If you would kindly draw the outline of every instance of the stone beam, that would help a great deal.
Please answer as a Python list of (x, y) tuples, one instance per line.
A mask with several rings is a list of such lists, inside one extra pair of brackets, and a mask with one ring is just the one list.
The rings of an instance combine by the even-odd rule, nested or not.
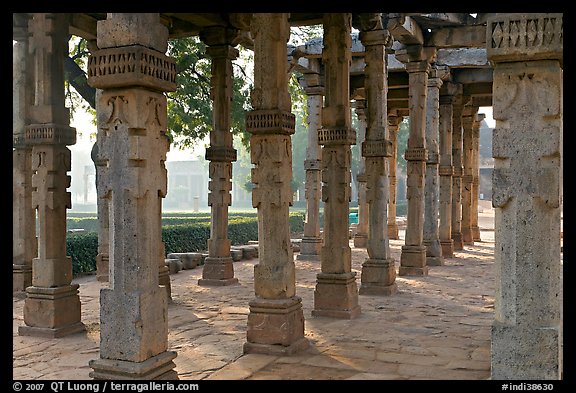
[(466, 97), (467, 95), (474, 96), (479, 96), (477, 95), (483, 96), (492, 94), (492, 82), (486, 82), (484, 83), (479, 83), (467, 84), (463, 85), (463, 93)]
[(489, 96), (473, 96), (471, 101), (471, 105), (478, 107), (492, 106), (492, 97), (491, 95)]
[(464, 13), (432, 13), (428, 14), (414, 14), (414, 19), (417, 21), (424, 21), (429, 23), (440, 24), (459, 24), (464, 25), (469, 23), (470, 19), (474, 19), (471, 15)]
[(454, 68), (465, 68), (482, 67), (491, 68), (490, 64), (488, 61), (485, 48), (462, 48), (458, 49), (449, 48), (445, 49), (438, 49), (437, 53), (436, 64), (445, 65)]
[(468, 48), (472, 47), (477, 48), (481, 48), (485, 46), (486, 42), (486, 26), (478, 25), (473, 26), (469, 26), (447, 27), (434, 30), (426, 41), (426, 46), (434, 46), (438, 48)]
[(493, 79), (493, 70), (489, 68), (482, 68), (470, 69), (464, 68), (462, 69), (456, 69), (452, 70), (452, 80), (456, 83), (468, 84), (479, 83), (492, 83)]
[(391, 17), (388, 21), (387, 27), (394, 39), (406, 45), (418, 44), (422, 45), (424, 42), (423, 34), (421, 29), (414, 19), (408, 16)]

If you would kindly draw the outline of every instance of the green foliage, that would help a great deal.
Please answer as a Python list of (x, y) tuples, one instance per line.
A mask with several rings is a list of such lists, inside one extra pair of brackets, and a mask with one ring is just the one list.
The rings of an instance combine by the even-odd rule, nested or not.
[(98, 237), (97, 233), (91, 232), (92, 233), (80, 234), (68, 234), (66, 240), (66, 254), (71, 257), (73, 274), (75, 276), (81, 273), (87, 273), (96, 271), (96, 258), (98, 251)]

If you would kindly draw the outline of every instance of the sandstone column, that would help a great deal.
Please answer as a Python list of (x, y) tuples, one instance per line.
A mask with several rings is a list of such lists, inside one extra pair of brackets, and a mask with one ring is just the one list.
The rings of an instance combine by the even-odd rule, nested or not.
[(461, 182), (463, 173), (462, 158), (462, 115), (464, 104), (464, 97), (460, 94), (454, 97), (453, 106), (453, 124), (452, 147), (452, 161), (453, 165), (452, 186), (452, 213), (451, 236), (453, 243), (454, 250), (463, 250), (463, 244), (461, 228), (462, 210), (462, 191), (461, 193), (462, 186)]
[(324, 241), (321, 260), (321, 272), (317, 276), (317, 282), (314, 294), (314, 308), (311, 315), (351, 319), (357, 317), (360, 313), (355, 273), (351, 271), (351, 252), (348, 239), (348, 226), (349, 204), (351, 193), (350, 180), (351, 153), (350, 146), (356, 142), (355, 132), (351, 127), (349, 72), (351, 60), (351, 14), (345, 13), (324, 13), (323, 59), (325, 67), (325, 102), (322, 114), (322, 127), (319, 131), (318, 141), (322, 146), (322, 199), (324, 203)]
[(164, 259), (164, 249), (161, 237), (161, 200), (166, 194), (167, 177), (164, 161), (170, 144), (165, 134), (167, 125), (167, 106), (165, 92), (176, 90), (176, 69), (174, 60), (166, 56), (168, 32), (166, 27), (161, 25), (158, 13), (141, 13), (137, 14), (109, 13), (107, 19), (97, 23), (97, 43), (99, 48), (88, 60), (88, 81), (92, 86), (102, 90), (97, 103), (98, 159), (102, 164), (99, 175), (100, 184), (105, 186), (98, 190), (99, 197), (108, 199), (109, 221), (109, 259), (110, 267), (109, 288), (102, 288), (100, 294), (100, 358), (90, 361), (91, 377), (97, 379), (176, 379), (177, 375), (174, 369), (175, 352), (168, 350), (167, 296), (165, 287), (159, 285), (161, 274), (159, 266)]
[(409, 75), (409, 101), (410, 125), (408, 143), (405, 155), (407, 162), (407, 195), (408, 205), (405, 244), (402, 248), (399, 275), (428, 275), (428, 269), (426, 262), (426, 247), (423, 243), (425, 165), (427, 154), (425, 136), (426, 103), (427, 93), (427, 79), (430, 66), (428, 61), (433, 55), (435, 48), (424, 48), (420, 46), (408, 46), (407, 49), (396, 50), (396, 58), (406, 64), (406, 70)]
[(479, 189), (479, 132), (482, 120), (485, 118), (485, 114), (477, 114), (472, 126), (472, 174), (473, 178), (472, 183), (472, 200), (471, 221), (471, 225), (473, 241), (482, 241), (480, 235), (480, 229), (478, 223), (478, 211)]
[(463, 244), (470, 245), (474, 244), (472, 229), (472, 202), (473, 170), (472, 166), (473, 156), (473, 151), (472, 130), (478, 108), (476, 107), (466, 106), (462, 117), (463, 133), (462, 141), (463, 149), (462, 159), (463, 165), (463, 173), (461, 187), (462, 199), (462, 212), (461, 231)]
[[(105, 282), (109, 282), (109, 239), (110, 241), (109, 223), (108, 198), (99, 196), (102, 194), (97, 192), (97, 212), (99, 228), (98, 237), (98, 253), (96, 257), (96, 266), (97, 270), (96, 275), (98, 281)], [(91, 151), (91, 158), (95, 166), (95, 179), (97, 191), (106, 189), (107, 185), (102, 183), (100, 173), (103, 170), (102, 167), (107, 165), (106, 159), (100, 159), (98, 152), (98, 141), (96, 141)], [(101, 91), (97, 89), (96, 94), (96, 103), (98, 104)]]
[(308, 116), (307, 120), (308, 128), (308, 142), (306, 152), (306, 158), (304, 165), (306, 173), (305, 186), (306, 212), (306, 219), (304, 225), (304, 232), (300, 247), (300, 252), (296, 259), (303, 260), (320, 261), (320, 256), (322, 244), (322, 237), (320, 231), (321, 166), (321, 149), (318, 143), (318, 131), (321, 127), (321, 111), (323, 103), (324, 88), (321, 86), (319, 70), (320, 66), (319, 61), (310, 61), (311, 66), (315, 67), (318, 72), (305, 74), (305, 92), (307, 95), (307, 102)]
[(31, 91), (33, 84), (33, 73), (28, 56), (29, 49), (27, 20), (20, 20), (21, 25), (18, 29), (14, 29), (13, 39), (17, 41), (13, 47), (13, 180), (13, 292), (24, 292), (26, 288), (32, 285), (32, 259), (37, 256), (36, 222), (35, 211), (32, 205), (32, 147), (25, 143), (25, 128), (29, 121), (29, 112), (33, 97)]
[(493, 151), (494, 163), (492, 204), (495, 208), (495, 255), (496, 275), (495, 318), (492, 328), (491, 379), (560, 379), (562, 371), (562, 334), (560, 293), (561, 289), (560, 216), (562, 200), (561, 177), (563, 126), (563, 30), (562, 26), (563, 14), (498, 14), (487, 19), (487, 57), (494, 64), (493, 111), (496, 124), (493, 135)]
[(295, 118), (291, 111), (291, 103), (288, 91), (287, 56), (287, 42), (289, 35), (288, 13), (254, 13), (250, 29), (254, 40), (254, 88), (251, 95), (253, 110), (247, 113), (246, 122), (247, 131), (252, 134), (250, 141), (252, 169), (252, 181), (255, 185), (252, 194), (253, 206), (258, 209), (259, 263), (254, 266), (254, 278), (255, 298), (249, 302), (250, 311), (248, 318), (247, 341), (244, 345), (244, 353), (291, 354), (308, 347), (308, 342), (304, 335), (304, 319), (300, 297), (296, 296), (294, 258), (290, 240), (289, 223), (289, 206), (292, 202), (291, 180), (292, 174), (292, 160), (291, 137), (295, 129)]
[[(356, 229), (356, 233), (353, 238), (354, 246), (363, 248), (367, 247), (369, 222), (369, 208), (366, 199), (367, 176), (366, 171), (366, 161), (365, 157), (361, 156), (359, 161), (359, 165), (357, 177), (358, 185), (358, 223)], [(367, 120), (365, 104), (365, 100), (355, 100), (355, 109), (358, 119), (358, 125), (357, 142), (361, 145), (364, 141), (366, 136)]]
[(438, 173), (439, 159), (439, 147), (438, 143), (439, 133), (439, 92), (443, 82), (441, 77), (447, 73), (448, 69), (439, 69), (436, 67), (431, 68), (428, 80), (427, 92), (426, 121), (426, 145), (428, 154), (428, 158), (426, 162), (425, 187), (424, 197), (425, 201), (425, 212), (423, 232), (423, 243), (426, 247), (426, 266), (438, 266), (443, 265), (443, 261), (438, 229), (439, 199), (439, 177)]
[(211, 95), (213, 103), (212, 117), (212, 129), (210, 133), (210, 146), (206, 150), (205, 158), (210, 161), (209, 166), (209, 172), (210, 176), (208, 202), (211, 207), (211, 236), (208, 242), (208, 256), (203, 267), (202, 278), (198, 280), (198, 285), (209, 286), (219, 286), (232, 285), (238, 283), (238, 279), (234, 277), (234, 269), (230, 249), (231, 244), (228, 238), (228, 208), (231, 204), (232, 172), (232, 162), (236, 160), (236, 151), (233, 147), (233, 139), (230, 130), (233, 76), (232, 61), (238, 57), (238, 51), (231, 44), (237, 33), (237, 29), (229, 29), (222, 27), (212, 27), (203, 30), (200, 35), (201, 39), (208, 45), (207, 53), (212, 59)]
[(439, 198), (439, 236), (443, 257), (453, 257), (454, 245), (451, 235), (452, 217), (452, 181), (453, 169), (452, 162), (453, 104), (455, 95), (462, 92), (462, 86), (449, 82), (445, 82), (441, 90), (441, 94), (439, 100), (439, 152), (440, 150), (439, 163), (440, 193)]
[(360, 39), (365, 48), (365, 88), (368, 105), (368, 120), (365, 140), (362, 144), (362, 155), (365, 159), (366, 187), (366, 200), (368, 204), (369, 218), (369, 228), (367, 248), (369, 258), (362, 264), (360, 295), (391, 295), (397, 292), (395, 262), (390, 254), (387, 224), (388, 178), (386, 158), (391, 156), (391, 145), (387, 138), (387, 96), (386, 47), (391, 41), (390, 33), (382, 28), (380, 14), (374, 14), (377, 16), (364, 21), (363, 27), (368, 27), (360, 31)]
[(399, 126), (402, 121), (402, 117), (388, 113), (387, 121), (388, 120), (389, 139), (391, 144), (391, 155), (388, 159), (388, 164), (389, 168), (388, 172), (389, 190), (389, 196), (387, 212), (388, 212), (388, 221), (387, 226), (389, 239), (395, 240), (399, 240), (398, 226), (396, 220), (396, 196), (397, 182), (396, 178), (397, 166), (397, 139)]
[(71, 168), (71, 153), (67, 146), (76, 143), (76, 129), (69, 127), (69, 112), (65, 106), (63, 61), (68, 49), (68, 14), (47, 14), (35, 13), (29, 22), (30, 38), (30, 59), (34, 70), (33, 103), (30, 109), (30, 122), (25, 131), (25, 143), (32, 146), (32, 206), (37, 210), (38, 226), (38, 256), (32, 260), (32, 285), (26, 288), (27, 295), (24, 307), (24, 321), (26, 326), (19, 326), (19, 334), (41, 336), (55, 338), (85, 330), (81, 318), (81, 308), (77, 284), (72, 284), (72, 260), (66, 254), (66, 209), (71, 207), (70, 193), (66, 191), (70, 184), (70, 177), (66, 174)]

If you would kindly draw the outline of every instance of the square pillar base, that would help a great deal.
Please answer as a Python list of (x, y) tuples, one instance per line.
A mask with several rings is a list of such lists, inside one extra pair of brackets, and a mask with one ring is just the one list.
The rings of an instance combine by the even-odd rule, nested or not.
[(163, 265), (159, 267), (159, 286), (164, 288), (166, 292), (167, 296), (168, 302), (172, 302), (171, 293), (171, 289), (170, 270), (167, 266)]
[(400, 276), (422, 276), (428, 274), (428, 268), (426, 264), (426, 246), (422, 245), (406, 245), (402, 246), (399, 273)]
[(18, 330), (19, 335), (47, 337), (52, 338), (61, 337), (80, 332), (85, 331), (85, 327), (81, 320), (81, 305), (78, 293), (78, 283), (73, 285), (51, 288), (29, 286), (26, 290), (27, 295), (24, 306), (24, 321), (27, 326), (20, 326)]
[(361, 309), (358, 303), (358, 292), (356, 282), (356, 272), (349, 272), (345, 273), (318, 273), (316, 288), (314, 292), (314, 308), (312, 311), (312, 316), (319, 316), (348, 319), (353, 319), (360, 315)]
[(109, 254), (99, 253), (96, 257), (96, 264), (97, 270), (96, 275), (97, 281), (102, 282), (109, 282)]
[(32, 285), (32, 269), (31, 265), (19, 265), (13, 264), (13, 292), (25, 292), (26, 288)]
[(441, 247), (442, 251), (442, 256), (445, 258), (453, 258), (454, 256), (454, 247), (452, 239), (448, 240), (440, 240)]
[(250, 311), (248, 318), (247, 341), (244, 345), (244, 353), (255, 353), (281, 355), (289, 355), (307, 348), (309, 344), (308, 340), (304, 337), (304, 319), (301, 300), (297, 295), (293, 297), (282, 299), (268, 299), (256, 298), (249, 302)]
[(205, 286), (225, 286), (238, 284), (238, 279), (234, 277), (233, 259), (230, 257), (206, 257), (203, 267), (202, 278), (198, 280), (198, 285)]
[(368, 234), (356, 233), (354, 236), (353, 241), (354, 247), (359, 248), (366, 248), (367, 246), (368, 238)]
[(456, 252), (458, 250), (462, 250), (464, 249), (463, 245), (464, 246), (461, 232), (456, 232), (458, 233), (452, 233), (451, 235), (453, 242), (453, 248)]
[(396, 275), (394, 260), (390, 258), (386, 260), (376, 259), (368, 259), (362, 264), (361, 281), (361, 285), (358, 294), (363, 295), (387, 296), (397, 293), (397, 285), (395, 281)]
[(297, 260), (321, 261), (321, 252), (323, 240), (321, 237), (303, 237), (300, 246), (300, 253), (296, 257)]
[(491, 344), (491, 379), (496, 380), (557, 380), (561, 378), (562, 363), (560, 347), (560, 327), (523, 327), (506, 325), (495, 320), (492, 327)]
[(482, 242), (480, 234), (480, 228), (477, 226), (472, 226), (472, 231), (473, 241), (478, 242)]
[(429, 266), (443, 266), (444, 264), (444, 260), (442, 257), (436, 256), (427, 256), (426, 259), (426, 265)]
[(468, 245), (474, 245), (473, 235), (472, 230), (471, 228), (463, 228), (462, 231), (462, 240), (463, 244)]
[(112, 359), (97, 359), (89, 361), (89, 366), (94, 370), (89, 373), (90, 378), (101, 380), (177, 380), (178, 377), (173, 360), (177, 356), (175, 351), (165, 351), (142, 362), (134, 362)]
[(394, 223), (395, 224), (388, 224), (387, 228), (388, 230), (388, 236), (390, 240), (399, 240), (399, 234), (398, 225)]

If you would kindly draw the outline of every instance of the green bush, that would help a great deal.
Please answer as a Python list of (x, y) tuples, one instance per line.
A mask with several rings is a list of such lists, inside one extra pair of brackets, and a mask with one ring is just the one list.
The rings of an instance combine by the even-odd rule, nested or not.
[(73, 274), (75, 276), (81, 273), (87, 273), (96, 271), (96, 258), (98, 251), (98, 237), (97, 233), (91, 232), (90, 233), (80, 234), (68, 234), (66, 241), (66, 254), (71, 257)]

